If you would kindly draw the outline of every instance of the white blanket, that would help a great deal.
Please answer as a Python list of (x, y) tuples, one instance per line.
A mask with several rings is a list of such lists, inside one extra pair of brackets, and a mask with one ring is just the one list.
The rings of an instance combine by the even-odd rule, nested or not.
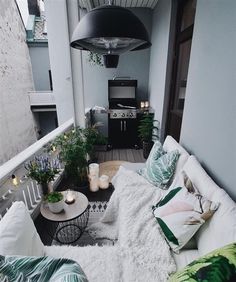
[(110, 200), (101, 222), (95, 224), (90, 227), (89, 231), (94, 237), (101, 238), (109, 238), (117, 241), (116, 246), (92, 247), (46, 247), (46, 254), (56, 256), (71, 258), (79, 262), (90, 282), (96, 281), (109, 282), (137, 282), (141, 281), (156, 282), (167, 281), (169, 275), (176, 270), (175, 262), (171, 255), (168, 245), (160, 233), (158, 225), (152, 213), (152, 208), (162, 195), (162, 191), (151, 185), (142, 177), (133, 172), (121, 167), (116, 175), (113, 179), (113, 183), (115, 190)]

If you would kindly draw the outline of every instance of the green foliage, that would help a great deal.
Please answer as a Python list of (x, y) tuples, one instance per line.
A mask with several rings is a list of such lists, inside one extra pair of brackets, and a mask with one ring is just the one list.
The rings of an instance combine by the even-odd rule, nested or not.
[(233, 243), (214, 251), (194, 261), (188, 265), (182, 270), (178, 272), (171, 277), (169, 281), (172, 282), (187, 282), (191, 281), (196, 282), (196, 281), (205, 282), (211, 281), (218, 282), (230, 281), (234, 281), (236, 273), (236, 244)]
[(48, 194), (47, 193), (46, 200), (51, 203), (55, 203), (60, 201), (64, 198), (63, 197), (62, 193), (58, 192), (52, 192)]
[(25, 168), (27, 171), (27, 176), (35, 180), (40, 184), (44, 184), (48, 183), (53, 180), (54, 180), (55, 175), (59, 172), (58, 167), (58, 161), (54, 160), (50, 161), (48, 157), (35, 157), (35, 159), (25, 164)]
[(60, 159), (64, 162), (65, 166), (65, 170), (68, 176), (72, 177), (75, 184), (84, 184), (87, 180), (87, 167), (89, 155), (92, 154), (95, 140), (96, 140), (96, 133), (93, 128), (87, 128), (83, 129), (83, 128), (78, 127), (56, 138), (54, 144), (59, 151), (59, 155)]
[(94, 65), (103, 66), (104, 65), (102, 61), (102, 56), (100, 54), (94, 53), (90, 51), (88, 53), (88, 61), (92, 64), (90, 65)]
[(151, 142), (153, 139), (154, 138), (158, 139), (159, 136), (158, 135), (159, 127), (158, 129), (159, 122), (156, 120), (154, 120), (154, 116), (150, 114), (146, 114), (141, 120), (139, 125), (138, 128), (139, 137), (140, 137), (142, 141), (149, 142)]

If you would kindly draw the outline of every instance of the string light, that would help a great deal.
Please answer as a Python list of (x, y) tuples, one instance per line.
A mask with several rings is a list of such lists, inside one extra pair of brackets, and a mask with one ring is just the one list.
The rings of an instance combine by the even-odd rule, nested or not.
[(15, 186), (19, 185), (18, 184), (18, 179), (17, 178), (13, 173), (11, 177), (12, 179), (12, 184)]

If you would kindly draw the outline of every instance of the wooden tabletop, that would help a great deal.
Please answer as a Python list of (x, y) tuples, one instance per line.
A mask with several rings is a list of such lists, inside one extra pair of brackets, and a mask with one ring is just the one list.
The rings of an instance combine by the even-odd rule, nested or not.
[[(88, 201), (87, 197), (83, 194), (79, 192), (74, 191), (75, 198), (75, 202), (72, 204), (66, 204), (64, 201), (64, 210), (60, 213), (56, 214), (51, 212), (48, 207), (48, 205), (46, 201), (41, 204), (40, 211), (43, 217), (51, 221), (55, 221), (60, 222), (68, 221), (78, 217), (79, 216), (84, 213), (84, 212), (88, 206)], [(62, 191), (64, 192), (60, 192), (64, 195), (64, 200), (65, 198), (66, 191)]]

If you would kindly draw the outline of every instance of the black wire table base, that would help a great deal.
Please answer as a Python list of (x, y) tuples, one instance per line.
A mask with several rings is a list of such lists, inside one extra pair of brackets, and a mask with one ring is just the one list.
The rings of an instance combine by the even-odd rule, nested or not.
[(88, 221), (89, 217), (89, 210), (87, 207), (84, 213), (73, 219), (68, 221), (58, 222), (51, 221), (47, 221), (47, 230), (50, 237), (54, 240), (55, 240), (61, 244), (71, 244), (75, 242), (80, 238), (87, 226)]

